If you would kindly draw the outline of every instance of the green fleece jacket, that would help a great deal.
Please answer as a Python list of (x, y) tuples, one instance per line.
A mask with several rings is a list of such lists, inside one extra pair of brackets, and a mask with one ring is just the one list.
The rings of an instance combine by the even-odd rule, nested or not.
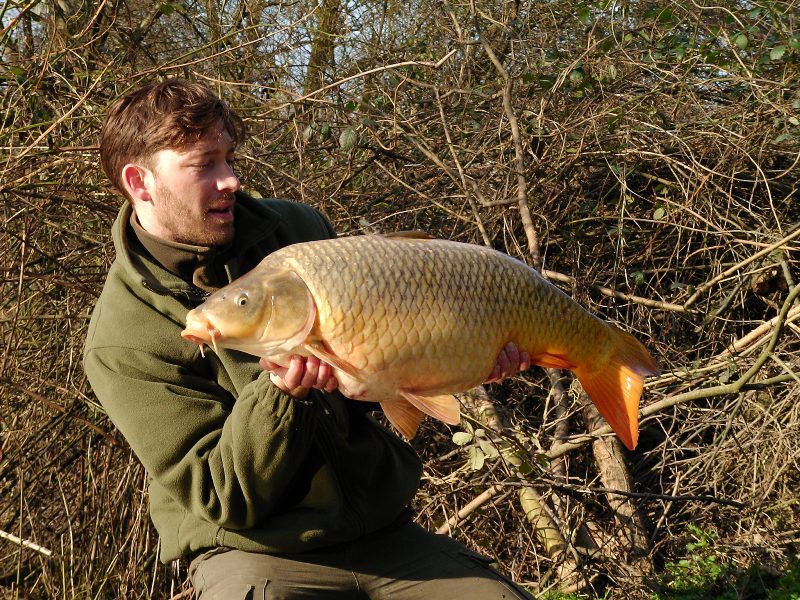
[[(419, 485), (422, 464), (411, 447), (375, 421), (366, 410), (372, 405), (348, 400), (339, 394), (312, 393), (305, 401), (296, 400), (276, 388), (254, 358), (230, 349), (201, 354), (198, 347), (180, 337), (188, 310), (202, 302), (202, 290), (164, 269), (141, 245), (130, 229), (130, 207), (123, 206), (113, 228), (116, 257), (91, 318), (84, 355), (85, 372), (100, 402), (148, 472), (151, 515), (162, 541), (161, 560), (165, 562), (218, 546), (268, 553), (301, 552), (353, 540), (389, 525), (403, 514)], [(255, 201), (239, 193), (236, 208), (235, 260), (224, 266), (229, 278), (236, 275), (241, 265), (251, 269), (264, 255), (289, 244), (334, 236), (328, 221), (308, 206), (279, 200)]]

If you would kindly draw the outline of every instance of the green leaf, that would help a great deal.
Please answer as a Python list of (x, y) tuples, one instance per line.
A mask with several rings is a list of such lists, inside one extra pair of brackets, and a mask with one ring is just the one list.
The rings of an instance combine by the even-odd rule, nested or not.
[(786, 47), (782, 45), (775, 47), (771, 49), (769, 55), (771, 60), (780, 60), (784, 55), (786, 51)]
[(749, 40), (747, 36), (743, 33), (741, 33), (734, 38), (734, 43), (738, 48), (743, 50), (747, 48), (749, 44)]
[(551, 89), (555, 84), (557, 82), (557, 78), (553, 76), (543, 75), (539, 75), (538, 78), (538, 84), (543, 91), (547, 91)]
[(471, 433), (460, 431), (453, 434), (452, 440), (455, 444), (459, 446), (463, 446), (469, 443), (473, 440), (473, 436)]
[(313, 125), (308, 125), (303, 131), (302, 135), (304, 142), (306, 142), (310, 141), (312, 137), (314, 132), (314, 128)]
[(576, 85), (580, 84), (584, 78), (584, 74), (582, 69), (576, 69), (570, 72), (569, 78), (572, 83)]
[(483, 452), (479, 447), (475, 446), (471, 446), (469, 449), (469, 465), (471, 469), (477, 471), (483, 468), (485, 461), (485, 456)]
[(331, 125), (326, 123), (327, 124), (323, 124), (320, 128), (320, 137), (323, 141), (328, 139), (331, 135), (332, 131)]
[(654, 210), (653, 215), (653, 219), (656, 220), (662, 220), (666, 215), (666, 211), (663, 207), (659, 207)]
[(495, 458), (499, 456), (499, 453), (495, 445), (488, 440), (484, 439), (478, 440), (478, 444), (481, 450), (487, 458)]
[(643, 285), (645, 281), (645, 275), (640, 271), (635, 271), (630, 274), (630, 276), (635, 286)]
[(669, 7), (665, 7), (658, 13), (657, 20), (661, 23), (670, 23), (675, 20), (674, 15), (674, 11)]
[(585, 25), (590, 25), (591, 15), (589, 8), (587, 6), (583, 6), (578, 9), (576, 14), (581, 23)]
[(357, 133), (353, 127), (346, 127), (341, 133), (339, 137), (339, 145), (343, 150), (347, 151), (355, 147), (358, 141), (358, 137)]

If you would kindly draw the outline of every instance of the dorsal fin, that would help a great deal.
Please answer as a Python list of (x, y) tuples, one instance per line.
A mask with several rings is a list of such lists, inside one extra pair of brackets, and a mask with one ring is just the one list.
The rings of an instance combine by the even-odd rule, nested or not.
[(396, 239), (423, 240), (432, 240), (437, 238), (428, 232), (417, 230), (405, 230), (407, 231), (388, 232), (390, 233), (381, 234), (382, 237)]

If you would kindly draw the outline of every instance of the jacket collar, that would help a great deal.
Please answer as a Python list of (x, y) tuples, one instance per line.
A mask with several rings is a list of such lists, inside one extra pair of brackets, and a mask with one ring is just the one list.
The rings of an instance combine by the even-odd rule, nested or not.
[[(197, 246), (164, 242), (147, 234), (139, 237), (131, 224), (133, 213), (132, 207), (127, 202), (121, 207), (112, 229), (112, 233), (117, 259), (130, 281), (136, 281), (147, 289), (156, 293), (181, 296), (191, 300), (200, 300), (219, 283), (227, 283), (240, 275), (239, 259), (245, 251), (262, 243), (273, 234), (282, 221), (277, 212), (245, 194), (236, 192), (235, 235), (230, 248), (221, 250)], [(215, 265), (216, 272), (209, 274), (208, 265)]]

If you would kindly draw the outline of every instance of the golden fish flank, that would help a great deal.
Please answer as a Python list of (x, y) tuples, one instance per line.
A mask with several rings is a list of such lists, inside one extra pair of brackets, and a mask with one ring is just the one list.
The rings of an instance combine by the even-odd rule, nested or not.
[(488, 248), (449, 241), (400, 237), (362, 236), (287, 246), (264, 259), (254, 270), (209, 297), (206, 302), (189, 313), (184, 337), (198, 343), (234, 348), (286, 364), (290, 354), (314, 355), (334, 366), (342, 392), (350, 398), (380, 401), (389, 420), (405, 437), (412, 437), (425, 413), (451, 424), (459, 423), (459, 404), (452, 394), (478, 385), (488, 377), (503, 346), (510, 341), (529, 353), (536, 365), (572, 369), (606, 420), (629, 448), (635, 447), (638, 434), (638, 407), (644, 376), (657, 373), (657, 366), (644, 347), (630, 335), (593, 316), (522, 262)]

